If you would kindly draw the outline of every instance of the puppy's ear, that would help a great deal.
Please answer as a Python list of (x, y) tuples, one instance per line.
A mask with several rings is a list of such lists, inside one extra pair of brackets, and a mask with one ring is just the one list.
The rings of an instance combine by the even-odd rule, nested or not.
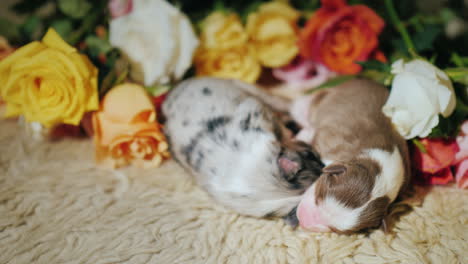
[(278, 159), (278, 164), (282, 172), (287, 175), (291, 175), (295, 174), (299, 171), (300, 167), (300, 165), (297, 161), (293, 161), (293, 160), (286, 156), (280, 156)]

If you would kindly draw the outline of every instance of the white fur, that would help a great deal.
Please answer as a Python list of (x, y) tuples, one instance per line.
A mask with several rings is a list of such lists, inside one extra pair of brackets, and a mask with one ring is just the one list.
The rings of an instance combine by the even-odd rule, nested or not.
[(379, 163), (380, 167), (382, 168), (382, 172), (377, 176), (371, 196), (371, 200), (385, 195), (389, 197), (391, 202), (395, 200), (402, 185), (404, 181), (404, 166), (402, 157), (396, 145), (392, 153), (379, 149), (370, 149), (366, 151), (366, 155), (370, 158)]
[[(388, 196), (391, 202), (395, 200), (402, 185), (404, 180), (404, 166), (402, 157), (396, 145), (392, 153), (379, 149), (371, 149), (365, 150), (362, 156), (374, 160), (381, 166), (382, 170), (380, 174), (376, 176), (376, 180), (371, 194), (371, 198), (362, 206), (358, 208), (352, 209), (345, 206), (333, 197), (327, 196), (319, 206), (322, 217), (324, 217), (329, 226), (333, 227), (340, 230), (346, 230), (351, 229), (358, 224), (360, 215), (370, 202), (377, 198), (384, 196)], [(315, 184), (305, 193), (306, 199), (313, 199), (308, 203), (314, 206), (315, 204)], [(331, 161), (324, 161), (323, 162), (328, 165)]]
[[(355, 209), (348, 208), (339, 202), (333, 197), (328, 196), (318, 205), (318, 209), (325, 222), (330, 226), (340, 230), (346, 230), (351, 228), (357, 224), (359, 216), (365, 206)], [(305, 193), (306, 199), (309, 199), (306, 206), (310, 206), (315, 207), (315, 184)]]

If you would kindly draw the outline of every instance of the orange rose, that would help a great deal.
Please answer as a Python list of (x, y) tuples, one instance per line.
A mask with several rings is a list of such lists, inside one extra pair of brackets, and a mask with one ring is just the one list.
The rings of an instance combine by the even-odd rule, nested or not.
[(108, 92), (102, 101), (100, 110), (94, 114), (92, 118), (96, 150), (96, 159), (99, 164), (113, 168), (131, 164), (144, 168), (155, 167), (159, 166), (163, 160), (169, 157), (168, 146), (165, 136), (161, 131), (161, 127), (156, 121), (156, 113), (153, 105), (149, 97), (143, 87), (135, 84), (128, 83), (117, 86)]
[(381, 53), (377, 52), (378, 42), (378, 37), (384, 26), (384, 21), (371, 9), (363, 5), (348, 6), (344, 0), (322, 0), (322, 6), (308, 21), (300, 34), (299, 47), (302, 56), (322, 63), (332, 70), (344, 74), (353, 74), (358, 73), (362, 67), (354, 62), (358, 61), (364, 61), (370, 58), (385, 60)]

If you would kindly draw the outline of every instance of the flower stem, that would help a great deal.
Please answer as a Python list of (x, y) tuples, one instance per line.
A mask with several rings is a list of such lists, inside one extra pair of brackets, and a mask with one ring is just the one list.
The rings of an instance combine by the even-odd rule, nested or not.
[(393, 0), (385, 0), (386, 10), (387, 8), (388, 13), (393, 24), (396, 28), (402, 37), (405, 43), (409, 53), (414, 57), (418, 57), (417, 56), (414, 45), (410, 37), (408, 32), (403, 24), (399, 18), (397, 13), (393, 4)]

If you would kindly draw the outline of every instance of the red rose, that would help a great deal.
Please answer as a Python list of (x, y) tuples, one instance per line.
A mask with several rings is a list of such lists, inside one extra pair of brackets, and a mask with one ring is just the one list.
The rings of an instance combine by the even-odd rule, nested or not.
[(454, 140), (432, 139), (423, 139), (419, 140), (426, 150), (424, 154), (420, 149), (416, 148), (413, 152), (412, 158), (414, 166), (417, 171), (415, 179), (416, 183), (423, 184), (434, 184), (438, 185), (450, 183), (454, 178), (450, 167), (455, 163), (455, 155), (459, 150), (458, 146)]

